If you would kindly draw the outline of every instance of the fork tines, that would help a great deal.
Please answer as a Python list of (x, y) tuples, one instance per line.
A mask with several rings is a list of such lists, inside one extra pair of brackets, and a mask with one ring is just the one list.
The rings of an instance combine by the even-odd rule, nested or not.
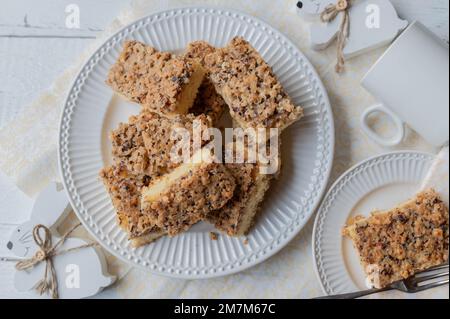
[[(413, 286), (415, 291), (421, 291), (441, 286), (445, 285), (449, 283), (449, 263), (441, 265), (423, 271), (408, 279), (409, 283)], [(438, 281), (434, 280), (443, 278), (447, 277), (448, 278), (440, 280)]]

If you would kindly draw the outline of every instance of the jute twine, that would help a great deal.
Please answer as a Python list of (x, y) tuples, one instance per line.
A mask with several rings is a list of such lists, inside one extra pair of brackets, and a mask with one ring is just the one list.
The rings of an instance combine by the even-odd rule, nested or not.
[(337, 63), (335, 69), (337, 73), (341, 73), (344, 69), (345, 60), (343, 50), (346, 44), (346, 41), (349, 35), (349, 28), (350, 24), (349, 13), (348, 11), (352, 3), (352, 0), (338, 0), (336, 4), (331, 4), (326, 7), (320, 16), (321, 21), (327, 23), (332, 21), (342, 12), (343, 16), (340, 25), (337, 38)]
[[(81, 225), (81, 222), (68, 230), (58, 241), (53, 247), (52, 244), (52, 235), (50, 229), (40, 223), (33, 228), (33, 239), (39, 248), (33, 257), (18, 262), (15, 267), (19, 271), (29, 269), (40, 263), (45, 261), (46, 265), (43, 279), (42, 279), (33, 287), (42, 295), (43, 293), (50, 292), (51, 297), (55, 299), (59, 298), (56, 272), (53, 263), (53, 257), (85, 248), (97, 246), (97, 243), (92, 243), (57, 251), (57, 248), (61, 246), (72, 232)], [(41, 236), (43, 232), (43, 237)]]

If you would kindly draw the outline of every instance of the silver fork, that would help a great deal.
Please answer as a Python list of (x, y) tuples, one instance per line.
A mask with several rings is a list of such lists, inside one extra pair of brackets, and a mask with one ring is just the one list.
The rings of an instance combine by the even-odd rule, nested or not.
[[(415, 274), (415, 275), (407, 279), (395, 282), (384, 288), (380, 289), (372, 289), (359, 292), (349, 293), (344, 294), (321, 297), (314, 299), (352, 299), (390, 290), (397, 290), (408, 293), (415, 293), (429, 289), (445, 285), (449, 283), (449, 263), (431, 268)], [(440, 279), (445, 277), (448, 277), (442, 280)]]

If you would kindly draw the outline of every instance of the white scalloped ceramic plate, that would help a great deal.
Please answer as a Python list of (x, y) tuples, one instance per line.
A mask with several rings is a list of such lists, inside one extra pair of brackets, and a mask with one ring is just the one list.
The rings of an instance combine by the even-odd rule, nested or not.
[[(59, 141), (59, 162), (64, 184), (77, 215), (89, 231), (107, 250), (131, 264), (159, 274), (183, 278), (205, 278), (234, 273), (261, 262), (278, 251), (300, 231), (317, 206), (327, 183), (332, 164), (334, 143), (333, 118), (326, 92), (314, 69), (301, 52), (286, 38), (267, 24), (252, 17), (240, 13), (208, 8), (188, 8), (167, 11), (151, 15), (126, 27), (106, 41), (89, 60), (76, 79), (66, 102), (61, 121)], [(108, 70), (118, 56), (124, 39), (136, 39), (152, 45), (161, 50), (180, 52), (190, 41), (204, 39), (216, 46), (224, 46), (235, 35), (242, 35), (257, 49), (271, 66), (294, 101), (304, 107), (306, 116), (284, 133), (282, 154), (283, 164), (282, 177), (271, 188), (256, 224), (247, 238), (248, 244), (242, 239), (230, 238), (223, 235), (213, 242), (209, 237), (210, 225), (203, 223), (196, 225), (188, 232), (174, 238), (163, 238), (149, 245), (135, 249), (131, 248), (126, 235), (116, 224), (113, 206), (98, 176), (99, 169), (110, 161), (108, 132), (132, 113), (138, 113), (137, 107), (112, 95), (111, 89), (104, 84)]]
[(412, 197), (418, 190), (434, 158), (432, 154), (416, 152), (396, 152), (374, 157), (356, 165), (340, 177), (331, 188), (322, 203), (316, 217), (313, 234), (313, 248), (316, 270), (325, 294), (332, 295), (367, 289), (365, 283), (365, 277), (356, 252), (352, 246), (351, 240), (342, 237), (341, 232), (342, 228), (350, 217), (360, 214), (367, 216), (375, 209), (388, 209)]

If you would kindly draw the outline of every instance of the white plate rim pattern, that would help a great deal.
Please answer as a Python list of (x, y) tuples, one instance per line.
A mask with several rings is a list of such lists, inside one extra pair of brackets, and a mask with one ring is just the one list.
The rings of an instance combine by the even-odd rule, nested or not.
[[(331, 172), (334, 155), (335, 132), (332, 112), (327, 93), (320, 79), (313, 66), (292, 42), (282, 34), (264, 21), (238, 11), (204, 6), (205, 7), (191, 7), (171, 9), (157, 12), (136, 21), (123, 28), (109, 38), (95, 51), (82, 68), (73, 82), (64, 105), (61, 116), (58, 143), (58, 164), (64, 187), (74, 210), (82, 223), (91, 235), (108, 251), (123, 261), (156, 274), (177, 278), (188, 279), (194, 279), (209, 278), (232, 274), (249, 268), (267, 259), (283, 248), (289, 241), (295, 237), (315, 212), (325, 191)], [(321, 152), (316, 160), (320, 162), (319, 167), (314, 169), (317, 182), (305, 206), (305, 212), (296, 216), (295, 224), (291, 226), (267, 247), (254, 251), (250, 255), (233, 262), (230, 268), (221, 266), (216, 269), (208, 270), (202, 272), (188, 267), (169, 271), (163, 267), (143, 261), (128, 250), (122, 249), (106, 242), (105, 236), (85, 209), (75, 186), (70, 167), (69, 144), (69, 133), (71, 120), (78, 97), (83, 86), (93, 68), (113, 44), (124, 39), (131, 32), (156, 20), (173, 15), (193, 14), (194, 13), (203, 13), (238, 18), (260, 28), (285, 46), (295, 57), (297, 62), (304, 66), (313, 90), (317, 96), (318, 104), (320, 108), (319, 115), (323, 120), (325, 126), (321, 128), (320, 137), (322, 144)]]
[(332, 295), (338, 293), (333, 290), (333, 286), (328, 279), (326, 271), (324, 268), (323, 255), (320, 249), (320, 244), (322, 240), (323, 231), (321, 230), (329, 212), (330, 208), (342, 189), (357, 175), (372, 168), (378, 164), (397, 159), (411, 159), (431, 162), (435, 155), (430, 153), (418, 151), (395, 151), (373, 156), (358, 163), (350, 168), (337, 179), (329, 189), (327, 193), (324, 197), (316, 215), (313, 228), (312, 248), (315, 272), (322, 288), (323, 292), (328, 295)]

